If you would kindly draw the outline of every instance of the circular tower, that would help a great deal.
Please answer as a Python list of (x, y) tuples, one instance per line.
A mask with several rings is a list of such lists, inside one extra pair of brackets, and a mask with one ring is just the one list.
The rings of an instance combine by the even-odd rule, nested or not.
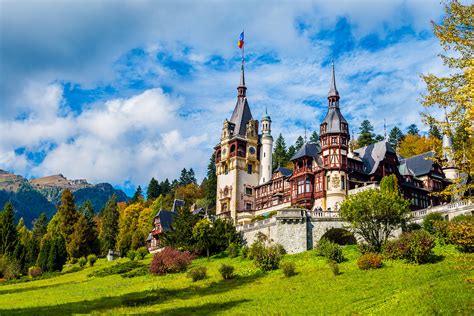
[(262, 125), (261, 145), (260, 152), (260, 179), (259, 184), (265, 183), (271, 180), (272, 172), (272, 156), (273, 138), (271, 134), (271, 119), (266, 112), (261, 121)]

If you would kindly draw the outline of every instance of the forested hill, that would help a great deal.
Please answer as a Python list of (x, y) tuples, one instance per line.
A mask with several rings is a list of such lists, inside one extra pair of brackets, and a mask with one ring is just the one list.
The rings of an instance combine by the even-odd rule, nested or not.
[(121, 190), (114, 189), (109, 183), (102, 183), (94, 185), (89, 183), (85, 180), (69, 180), (62, 175), (57, 175), (34, 179), (29, 181), (21, 176), (10, 173), (0, 169), (0, 209), (6, 202), (11, 201), (14, 206), (17, 219), (23, 216), (25, 224), (30, 228), (32, 225), (32, 221), (37, 218), (41, 212), (45, 212), (50, 219), (56, 211), (55, 205), (59, 204), (62, 191), (67, 188), (73, 192), (77, 206), (81, 206), (87, 199), (92, 202), (95, 212), (99, 212), (111, 196), (116, 193), (117, 202), (123, 202), (128, 200), (126, 194)]

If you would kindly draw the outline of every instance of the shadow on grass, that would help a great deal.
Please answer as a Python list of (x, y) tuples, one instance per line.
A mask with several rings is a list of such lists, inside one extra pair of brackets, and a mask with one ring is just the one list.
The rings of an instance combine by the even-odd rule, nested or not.
[[(205, 287), (200, 287), (195, 284), (183, 289), (162, 289), (150, 290), (125, 294), (120, 296), (103, 297), (96, 299), (62, 304), (51, 306), (45, 306), (13, 309), (0, 309), (0, 315), (63, 315), (89, 313), (96, 311), (107, 310), (120, 307), (132, 307), (156, 305), (172, 299), (185, 299), (197, 295), (201, 296), (219, 294), (245, 285), (253, 282), (264, 275), (257, 273), (250, 276), (240, 277), (230, 280), (223, 280), (211, 283)], [(193, 307), (188, 307), (189, 312), (194, 308), (199, 312), (203, 313), (207, 310), (210, 311), (218, 309), (220, 304), (224, 308), (231, 308), (225, 304), (233, 305), (241, 302), (233, 302), (218, 304), (209, 304)], [(184, 309), (181, 314), (185, 313)]]
[(14, 294), (24, 292), (31, 291), (48, 288), (53, 287), (57, 287), (65, 285), (81, 283), (83, 282), (71, 281), (70, 282), (60, 283), (58, 284), (48, 285), (33, 287), (20, 288), (16, 289), (0, 290), (0, 295), (7, 294)]
[(222, 303), (209, 303), (197, 306), (186, 307), (182, 307), (178, 308), (168, 309), (158, 312), (149, 313), (149, 315), (164, 315), (168, 316), (173, 315), (210, 315), (219, 314), (226, 310), (230, 309), (237, 305), (250, 301), (251, 300), (245, 299), (240, 300), (236, 300)]

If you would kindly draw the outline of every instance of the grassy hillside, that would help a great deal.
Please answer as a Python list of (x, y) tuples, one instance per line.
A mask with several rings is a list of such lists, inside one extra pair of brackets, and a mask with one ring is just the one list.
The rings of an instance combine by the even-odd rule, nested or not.
[[(436, 247), (435, 253), (445, 258), (436, 263), (417, 266), (397, 261), (387, 261), (382, 269), (370, 271), (360, 271), (356, 265), (357, 251), (352, 245), (343, 250), (349, 260), (339, 265), (343, 274), (334, 277), (324, 259), (318, 257), (311, 251), (295, 255), (286, 255), (284, 261), (295, 261), (299, 274), (286, 279), (279, 270), (264, 274), (254, 267), (253, 262), (237, 258), (214, 258), (209, 262), (204, 259), (194, 260), (193, 266), (204, 265), (208, 267), (209, 278), (193, 283), (184, 273), (157, 277), (149, 275), (127, 278), (117, 275), (102, 277), (87, 277), (90, 273), (118, 263), (99, 260), (95, 267), (49, 279), (17, 284), (0, 284), (0, 315), (20, 314), (57, 315), (85, 313), (123, 314), (128, 313), (168, 315), (223, 313), (222, 314), (379, 314), (387, 315), (414, 314), (474, 314), (474, 287), (472, 283), (474, 263), (474, 255), (461, 254), (452, 247)], [(222, 262), (236, 266), (237, 279), (222, 282), (217, 270)], [(126, 263), (128, 258), (119, 260)], [(148, 263), (151, 258), (147, 258), (144, 263)]]

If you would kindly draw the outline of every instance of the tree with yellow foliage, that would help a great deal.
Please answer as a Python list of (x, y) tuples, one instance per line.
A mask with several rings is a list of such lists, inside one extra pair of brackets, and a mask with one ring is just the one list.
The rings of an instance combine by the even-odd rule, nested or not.
[(433, 150), (439, 154), (441, 150), (441, 140), (431, 137), (420, 136), (420, 135), (407, 134), (404, 139), (399, 142), (398, 147), (398, 153), (403, 157), (407, 158), (427, 152)]
[[(444, 195), (453, 196), (474, 188), (472, 180), (474, 167), (473, 163), (474, 143), (473, 137), (474, 83), (474, 5), (463, 5), (457, 0), (445, 4), (445, 15), (440, 25), (433, 22), (434, 32), (446, 54), (441, 55), (444, 65), (451, 69), (449, 76), (439, 77), (432, 74), (421, 75), (427, 86), (427, 94), (422, 96), (422, 102), (427, 110), (424, 114), (425, 123), (434, 125), (453, 139), (454, 150), (452, 154), (454, 158), (456, 166), (460, 172), (461, 178), (458, 182), (448, 187), (443, 193)], [(435, 118), (429, 111), (434, 108), (438, 108), (444, 110), (446, 114), (446, 119)]]

